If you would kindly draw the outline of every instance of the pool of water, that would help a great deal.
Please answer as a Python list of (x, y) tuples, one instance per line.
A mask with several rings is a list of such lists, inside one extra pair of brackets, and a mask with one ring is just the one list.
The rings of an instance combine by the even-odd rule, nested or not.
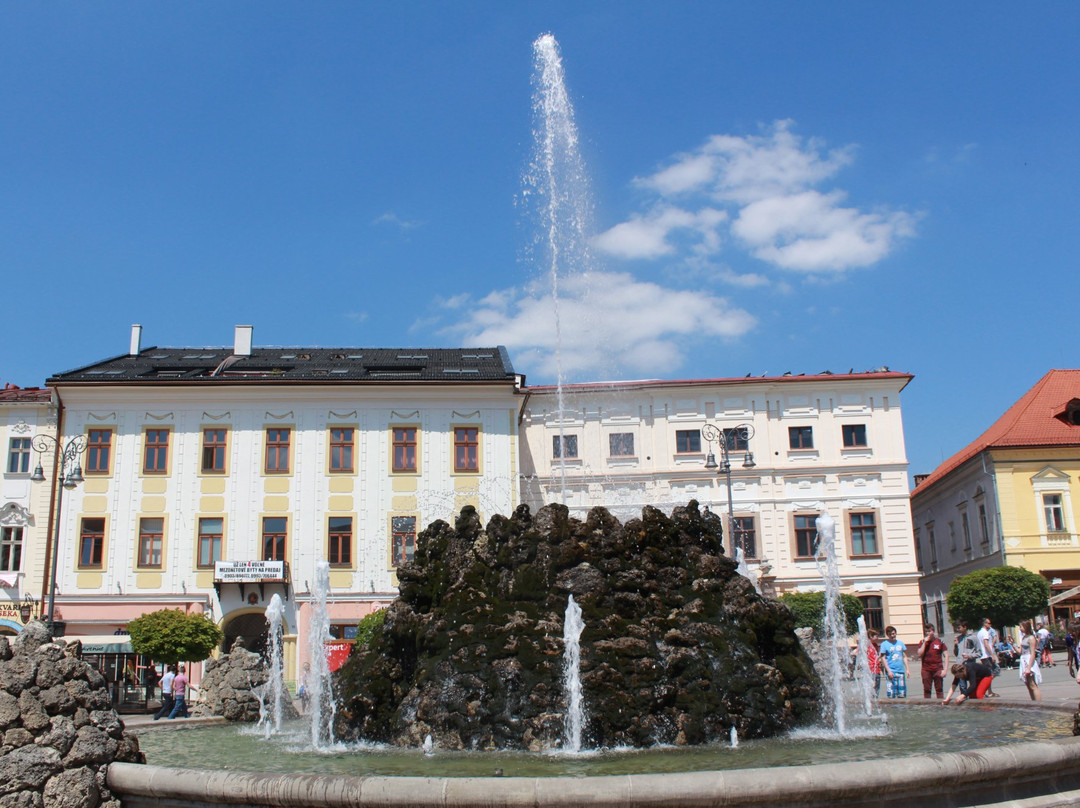
[(432, 753), (366, 745), (341, 745), (331, 751), (312, 751), (307, 725), (299, 722), (284, 727), (281, 733), (267, 740), (251, 726), (151, 727), (138, 731), (140, 745), (152, 765), (259, 772), (330, 773), (346, 775), (491, 776), (501, 772), (505, 776), (581, 776), (638, 773), (663, 773), (841, 762), (956, 751), (1009, 743), (1071, 737), (1072, 717), (1064, 712), (967, 704), (959, 708), (906, 705), (889, 707), (886, 723), (870, 724), (845, 739), (812, 730), (802, 730), (782, 738), (740, 742), (736, 749), (727, 744), (698, 747), (593, 752), (579, 757), (503, 752), (453, 752), (436, 750)]

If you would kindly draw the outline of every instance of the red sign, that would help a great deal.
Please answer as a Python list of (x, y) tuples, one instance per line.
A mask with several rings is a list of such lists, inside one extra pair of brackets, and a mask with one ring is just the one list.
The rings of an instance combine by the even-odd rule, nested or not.
[(336, 671), (343, 666), (351, 651), (353, 643), (346, 641), (331, 642), (324, 643), (324, 654), (331, 672)]

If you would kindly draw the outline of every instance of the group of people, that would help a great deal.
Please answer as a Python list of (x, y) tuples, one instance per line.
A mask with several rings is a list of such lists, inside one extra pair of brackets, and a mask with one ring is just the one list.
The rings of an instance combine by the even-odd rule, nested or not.
[(169, 666), (161, 680), (162, 694), (162, 706), (153, 716), (154, 721), (164, 718), (174, 719), (179, 716), (190, 717), (190, 713), (187, 708), (187, 689), (189, 682), (183, 665), (173, 665)]
[[(924, 624), (924, 635), (916, 651), (921, 663), (923, 698), (930, 699), (934, 693), (946, 705), (954, 700), (957, 705), (968, 699), (996, 698), (998, 694), (993, 692), (993, 678), (1000, 674), (1002, 660), (1009, 666), (1015, 664), (1032, 700), (1041, 701), (1039, 686), (1042, 681), (1039, 657), (1053, 661), (1049, 651), (1049, 631), (1045, 642), (1041, 643), (1029, 620), (1022, 622), (1020, 627), (1022, 636), (1019, 647), (999, 637), (989, 618), (984, 618), (979, 632), (972, 632), (966, 621), (958, 621), (956, 642), (952, 651), (954, 662), (949, 666), (949, 649), (930, 623)], [(886, 676), (886, 698), (906, 698), (909, 667), (906, 645), (898, 639), (896, 628), (890, 625), (885, 628), (885, 640), (881, 639), (877, 631), (870, 628), (867, 661), (874, 678), (875, 691), (880, 692), (881, 677)], [(945, 671), (952, 673), (953, 681), (948, 693), (944, 693)], [(1074, 642), (1075, 668), (1080, 671), (1080, 645)]]

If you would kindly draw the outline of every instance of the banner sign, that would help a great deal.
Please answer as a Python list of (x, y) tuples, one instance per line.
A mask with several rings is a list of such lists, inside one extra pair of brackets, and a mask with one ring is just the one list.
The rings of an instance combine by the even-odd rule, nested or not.
[(336, 641), (336, 642), (324, 642), (324, 654), (327, 660), (330, 672), (335, 672), (344, 665), (352, 649), (353, 643), (351, 642)]
[(285, 561), (216, 561), (215, 566), (215, 582), (224, 583), (256, 583), (264, 581), (280, 581), (285, 579)]

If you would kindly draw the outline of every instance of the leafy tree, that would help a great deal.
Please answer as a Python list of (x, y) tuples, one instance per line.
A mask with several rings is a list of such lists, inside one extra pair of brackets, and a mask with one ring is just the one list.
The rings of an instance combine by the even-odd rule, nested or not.
[(371, 642), (373, 638), (381, 629), (386, 617), (387, 609), (383, 608), (373, 612), (367, 615), (359, 621), (357, 628), (357, 633), (354, 645), (358, 648), (366, 648)]
[[(817, 632), (822, 628), (825, 612), (825, 592), (792, 592), (781, 595), (780, 599), (794, 614), (797, 627), (811, 627)], [(848, 636), (857, 633), (857, 620), (863, 613), (863, 603), (856, 597), (849, 594), (841, 594), (840, 598), (845, 614), (845, 625)]]
[(973, 627), (977, 627), (984, 617), (989, 617), (993, 624), (999, 626), (1014, 626), (1045, 611), (1050, 595), (1050, 583), (1042, 576), (1019, 567), (1000, 566), (980, 570), (955, 578), (951, 583), (947, 597), (948, 612), (953, 620), (965, 620)]
[(165, 609), (145, 614), (128, 622), (127, 627), (133, 649), (136, 653), (145, 654), (154, 660), (170, 664), (181, 662), (197, 662), (206, 659), (222, 640), (222, 631), (207, 615), (199, 613), (185, 614), (182, 610)]

